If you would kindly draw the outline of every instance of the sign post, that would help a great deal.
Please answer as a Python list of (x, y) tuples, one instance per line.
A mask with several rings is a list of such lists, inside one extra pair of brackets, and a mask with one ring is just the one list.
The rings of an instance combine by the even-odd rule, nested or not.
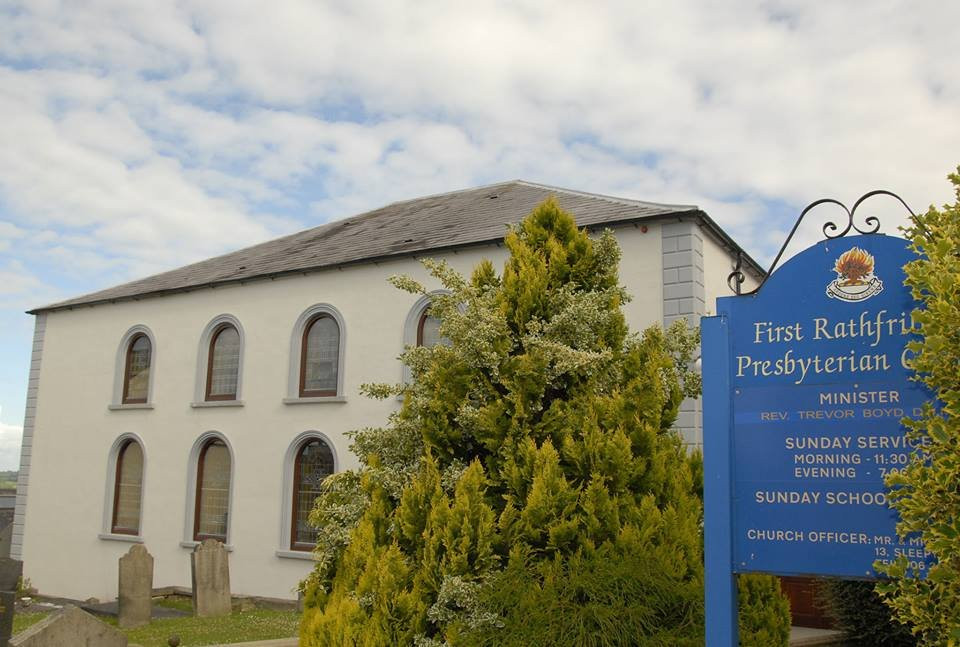
[(907, 342), (916, 336), (911, 314), (917, 304), (904, 286), (903, 266), (915, 257), (905, 240), (882, 234), (829, 238), (801, 252), (776, 271), (752, 294), (718, 299), (718, 316), (703, 319), (705, 535), (707, 645), (721, 647), (737, 645), (736, 573), (761, 572), (783, 575), (811, 575), (875, 579), (874, 561), (891, 561), (904, 554), (921, 577), (932, 560), (917, 537), (900, 541), (895, 531), (896, 514), (888, 507), (884, 476), (905, 466), (923, 443), (907, 438), (901, 419), (916, 415), (932, 395), (920, 384), (909, 379)]
[(738, 645), (736, 583), (732, 568), (732, 523), (731, 480), (732, 462), (729, 422), (731, 418), (728, 329), (726, 317), (720, 316), (702, 319), (701, 346), (703, 350), (703, 366), (711, 368), (703, 375), (704, 443), (705, 592), (706, 644), (725, 647)]

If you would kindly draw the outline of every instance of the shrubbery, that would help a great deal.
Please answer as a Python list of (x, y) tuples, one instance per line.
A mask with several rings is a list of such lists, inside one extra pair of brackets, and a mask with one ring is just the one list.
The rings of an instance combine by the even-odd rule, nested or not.
[(738, 577), (739, 637), (741, 647), (786, 647), (789, 643), (791, 619), (788, 601), (781, 591), (779, 580), (776, 576), (761, 574), (746, 574)]
[(909, 436), (922, 443), (922, 450), (911, 453), (911, 461), (900, 473), (892, 473), (886, 478), (891, 505), (901, 515), (896, 531), (903, 537), (915, 533), (921, 535), (925, 548), (937, 558), (924, 580), (911, 571), (904, 556), (892, 565), (877, 564), (876, 568), (893, 578), (878, 585), (878, 590), (899, 621), (910, 626), (923, 645), (960, 646), (960, 333), (960, 171), (949, 177), (955, 188), (956, 202), (939, 210), (933, 207), (915, 218), (906, 235), (920, 258), (906, 265), (907, 284), (923, 308), (914, 312), (914, 320), (918, 322), (921, 341), (911, 342), (908, 347), (913, 354), (910, 364), (916, 375), (938, 398), (941, 406), (925, 405), (921, 418), (906, 421)]
[(852, 647), (913, 647), (917, 642), (907, 627), (893, 620), (891, 616), (891, 611), (883, 602), (875, 590), (875, 583), (871, 581), (830, 579), (822, 580), (820, 601), (827, 612), (836, 622), (837, 628), (845, 633), (846, 643)]

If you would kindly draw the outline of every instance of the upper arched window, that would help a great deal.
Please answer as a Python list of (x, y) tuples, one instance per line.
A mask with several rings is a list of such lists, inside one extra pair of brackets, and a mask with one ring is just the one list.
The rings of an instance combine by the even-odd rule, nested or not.
[(300, 447), (295, 457), (293, 483), (291, 537), (290, 549), (295, 550), (313, 550), (317, 540), (317, 529), (309, 524), (309, 515), (314, 506), (315, 499), (319, 496), (321, 485), (325, 478), (334, 473), (335, 465), (333, 453), (327, 443), (322, 439), (314, 437), (305, 441)]
[[(431, 306), (435, 298), (450, 293), (444, 290), (438, 290), (420, 296), (407, 313), (403, 327), (403, 341), (404, 347), (446, 345), (451, 344), (450, 340), (440, 334), (440, 318), (431, 315)], [(404, 383), (408, 383), (412, 380), (409, 366), (401, 363), (402, 379)]]
[(209, 348), (206, 387), (206, 400), (210, 401), (221, 400), (237, 400), (237, 392), (239, 375), (241, 348), (241, 340), (240, 335), (236, 327), (230, 324), (221, 324), (211, 335)]
[(125, 359), (122, 404), (141, 404), (148, 402), (150, 371), (152, 349), (150, 340), (146, 334), (138, 333), (130, 341), (127, 346)]
[(340, 328), (336, 320), (328, 314), (321, 314), (312, 318), (304, 328), (301, 346), (299, 397), (320, 397), (337, 395), (340, 352)]
[(141, 499), (143, 476), (143, 453), (141, 445), (134, 440), (128, 439), (122, 444), (116, 454), (116, 469), (114, 482), (113, 505), (111, 521), (111, 532), (118, 534), (138, 535), (140, 530), (141, 512)]
[(418, 346), (431, 347), (437, 345), (450, 345), (451, 341), (440, 333), (440, 319), (431, 315), (429, 306), (423, 309), (418, 321), (416, 342)]
[(197, 470), (194, 515), (194, 528), (193, 537), (196, 542), (211, 538), (226, 543), (228, 523), (231, 473), (231, 458), (229, 449), (222, 440), (215, 438), (206, 442), (201, 449), (197, 461)]
[(108, 409), (153, 409), (155, 367), (157, 356), (157, 341), (152, 331), (142, 323), (129, 328), (119, 341), (115, 357), (115, 369), (112, 396)]

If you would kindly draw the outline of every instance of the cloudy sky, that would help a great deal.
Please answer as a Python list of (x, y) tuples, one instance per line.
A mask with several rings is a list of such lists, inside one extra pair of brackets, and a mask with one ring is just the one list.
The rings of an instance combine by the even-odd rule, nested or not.
[(515, 178), (646, 200), (700, 204), (760, 260), (769, 261), (802, 206), (825, 195), (851, 201), (873, 187), (895, 190), (917, 210), (953, 197), (944, 176), (960, 162), (959, 2), (644, 1), (484, 2), (347, 0), (331, 2), (208, 0), (189, 2), (0, 0), (0, 470), (15, 467), (33, 322), (24, 309), (155, 272), (398, 200)]

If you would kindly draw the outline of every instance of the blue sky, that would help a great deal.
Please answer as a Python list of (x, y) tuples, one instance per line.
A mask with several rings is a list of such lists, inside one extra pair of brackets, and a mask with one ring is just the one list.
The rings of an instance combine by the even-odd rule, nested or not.
[[(960, 21), (960, 4), (940, 2), (772, 2), (538, 2), (340, 1), (66, 2), (34, 0), (0, 4), (0, 470), (16, 466), (32, 329), (29, 307), (118, 283), (402, 199), (514, 178), (640, 199), (699, 204), (759, 259), (770, 259), (802, 205), (825, 195), (851, 201), (873, 187), (895, 190), (917, 209), (952, 199), (945, 175), (960, 162), (960, 94), (955, 27)], [(814, 239), (818, 227), (809, 227), (798, 244)]]

